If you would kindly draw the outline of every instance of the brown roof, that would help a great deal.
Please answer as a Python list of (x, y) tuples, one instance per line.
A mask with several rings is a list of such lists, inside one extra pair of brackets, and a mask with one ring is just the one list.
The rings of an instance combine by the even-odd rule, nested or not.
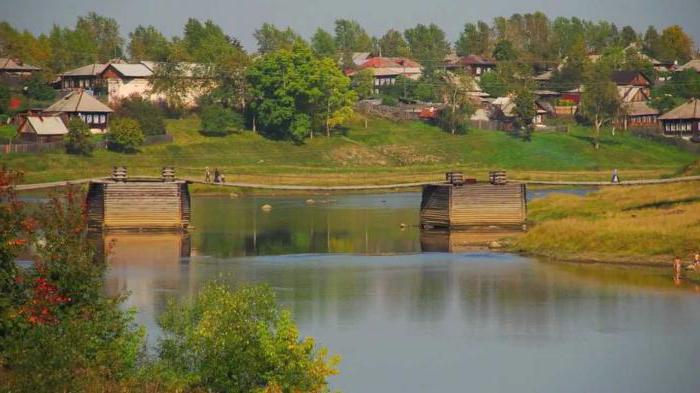
[(681, 120), (700, 119), (700, 100), (694, 98), (684, 104), (679, 106), (659, 117), (660, 120)]
[(72, 92), (57, 101), (46, 109), (47, 112), (65, 112), (69, 113), (84, 112), (102, 112), (104, 113), (113, 112), (113, 110), (86, 92), (81, 90), (81, 91)]
[(657, 115), (659, 114), (659, 111), (651, 107), (645, 102), (629, 102), (622, 105), (625, 110), (627, 115), (632, 116)]
[(0, 58), (0, 70), (5, 71), (39, 71), (40, 68), (32, 65), (26, 64), (21, 61), (17, 59), (7, 58)]
[(101, 73), (106, 69), (109, 64), (90, 64), (81, 67), (64, 72), (61, 76), (96, 76)]
[(700, 72), (700, 59), (695, 59), (697, 60), (691, 60), (687, 63), (679, 67), (678, 66), (678, 71), (694, 70), (698, 72)]
[(615, 82), (616, 84), (621, 85), (629, 85), (633, 84), (634, 80), (637, 76), (642, 76), (650, 85), (650, 80), (642, 73), (638, 71), (614, 71), (611, 76), (611, 80)]
[(37, 115), (35, 116), (28, 116), (26, 120), (37, 135), (64, 135), (68, 134), (68, 130), (60, 116), (45, 116)]

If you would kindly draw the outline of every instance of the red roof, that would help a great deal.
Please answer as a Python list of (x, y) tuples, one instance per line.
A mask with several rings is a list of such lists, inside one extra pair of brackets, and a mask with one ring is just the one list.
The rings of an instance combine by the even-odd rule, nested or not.
[(386, 68), (399, 67), (416, 68), (420, 67), (420, 64), (412, 60), (407, 58), (395, 57), (373, 57), (362, 63), (361, 68)]
[(470, 54), (470, 55), (457, 58), (452, 64), (467, 65), (467, 66), (476, 65), (491, 66), (495, 66), (496, 64), (495, 62), (478, 55)]

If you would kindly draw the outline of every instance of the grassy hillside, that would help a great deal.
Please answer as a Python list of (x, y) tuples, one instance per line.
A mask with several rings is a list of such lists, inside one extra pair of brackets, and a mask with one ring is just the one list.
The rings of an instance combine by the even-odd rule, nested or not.
[(679, 256), (689, 263), (692, 254), (700, 247), (700, 181), (691, 183), (638, 187), (618, 187), (606, 189), (583, 197), (568, 195), (554, 195), (528, 204), (529, 219), (534, 223), (533, 227), (513, 244), (514, 250), (564, 259), (595, 260), (641, 263), (671, 263), (673, 256)]
[(258, 181), (268, 183), (306, 184), (372, 184), (437, 179), (444, 170), (459, 169), (482, 178), (490, 168), (507, 169), (512, 177), (560, 179), (607, 179), (611, 170), (617, 167), (624, 179), (647, 177), (669, 176), (680, 172), (696, 158), (692, 154), (667, 146), (626, 135), (604, 136), (601, 150), (596, 151), (591, 147), (590, 133), (585, 128), (574, 128), (570, 134), (536, 133), (529, 143), (500, 132), (473, 130), (466, 135), (451, 135), (421, 122), (393, 122), (376, 119), (369, 120), (369, 127), (365, 130), (363, 120), (358, 117), (347, 125), (342, 134), (328, 138), (322, 136), (309, 140), (304, 145), (295, 145), (285, 141), (271, 141), (249, 131), (222, 137), (204, 137), (199, 132), (199, 121), (195, 118), (168, 121), (168, 130), (176, 140), (172, 144), (143, 147), (138, 154), (127, 155), (97, 150), (92, 157), (77, 157), (58, 152), (38, 154), (14, 154), (0, 158), (3, 163), (26, 172), (25, 182), (49, 181), (107, 175), (113, 165), (127, 165), (131, 174), (157, 175), (163, 165), (174, 165), (180, 175), (201, 176), (205, 166), (222, 168), (229, 181)]

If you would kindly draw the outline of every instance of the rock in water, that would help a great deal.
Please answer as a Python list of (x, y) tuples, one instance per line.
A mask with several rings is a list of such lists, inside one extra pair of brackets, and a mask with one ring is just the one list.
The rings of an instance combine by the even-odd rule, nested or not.
[(261, 210), (262, 208), (262, 211), (268, 212), (272, 210), (272, 206), (268, 204), (264, 204), (266, 205), (262, 205)]
[(308, 199), (304, 202), (308, 205), (311, 205), (315, 203), (316, 202), (312, 199)]

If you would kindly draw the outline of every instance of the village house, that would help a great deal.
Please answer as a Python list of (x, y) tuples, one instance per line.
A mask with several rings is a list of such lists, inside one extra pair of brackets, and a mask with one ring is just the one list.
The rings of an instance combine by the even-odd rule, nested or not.
[(92, 133), (102, 133), (107, 132), (109, 117), (113, 110), (98, 100), (85, 90), (71, 91), (65, 96), (54, 103), (45, 110), (46, 113), (55, 114), (64, 114), (68, 117), (78, 116), (89, 126)]
[(57, 113), (52, 115), (29, 115), (23, 118), (17, 130), (19, 141), (26, 143), (46, 143), (62, 141), (64, 136), (68, 134), (68, 130), (62, 117)]
[(98, 88), (103, 87), (101, 78), (100, 77), (101, 73), (107, 68), (108, 64), (89, 64), (60, 74), (61, 85), (61, 89), (65, 90), (86, 89), (94, 90)]
[(696, 60), (691, 60), (687, 63), (683, 65), (676, 68), (676, 71), (680, 72), (688, 70), (693, 70), (699, 73), (700, 73), (700, 59), (694, 59)]
[(685, 139), (693, 138), (695, 140), (700, 139), (700, 99), (694, 98), (664, 114), (659, 117), (662, 125), (663, 134), (666, 136), (681, 137)]
[(0, 83), (12, 86), (19, 84), (28, 79), (35, 73), (41, 71), (40, 67), (33, 66), (22, 62), (21, 60), (9, 58), (0, 58)]
[(651, 92), (651, 81), (642, 73), (638, 71), (614, 71), (611, 76), (611, 80), (616, 83), (620, 98), (623, 103), (638, 102), (645, 102), (650, 98)]
[(495, 69), (497, 64), (494, 61), (487, 59), (481, 56), (472, 54), (460, 57), (452, 54), (445, 57), (444, 68), (451, 71), (461, 70), (469, 74), (477, 80), (479, 80), (482, 75)]
[(401, 76), (414, 80), (419, 79), (422, 73), (422, 68), (420, 64), (410, 59), (399, 57), (371, 57), (361, 64), (357, 70), (352, 70), (346, 71), (346, 75), (352, 77), (360, 70), (371, 70), (374, 76), (374, 94), (379, 94), (384, 87), (392, 86), (396, 84), (397, 78)]
[(636, 128), (657, 128), (659, 111), (649, 106), (647, 102), (643, 101), (637, 101), (635, 102), (631, 102), (623, 103), (622, 106), (623, 113), (622, 120), (618, 123), (623, 129)]
[[(499, 121), (506, 125), (510, 128), (515, 120), (516, 116), (515, 108), (516, 109), (515, 100), (510, 95), (505, 97), (499, 97), (493, 100), (492, 103), (494, 109), (491, 115), (491, 119)], [(548, 116), (553, 114), (553, 109), (551, 105), (540, 100), (535, 100), (535, 115), (533, 119), (533, 125), (538, 126), (543, 126), (545, 120)]]

